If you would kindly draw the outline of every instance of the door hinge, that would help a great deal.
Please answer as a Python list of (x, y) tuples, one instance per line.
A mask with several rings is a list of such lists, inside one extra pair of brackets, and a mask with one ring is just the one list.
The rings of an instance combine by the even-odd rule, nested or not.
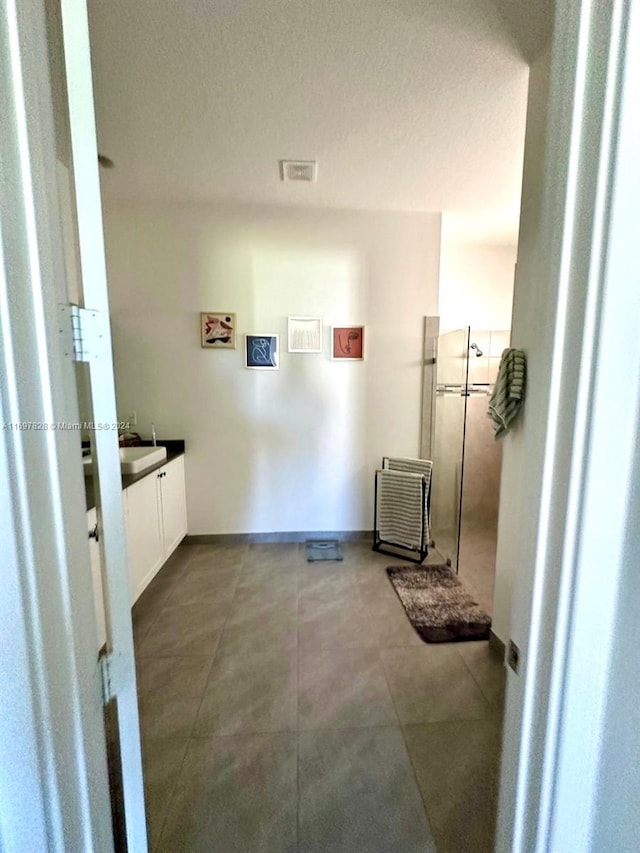
[(104, 321), (101, 313), (93, 309), (81, 308), (74, 304), (61, 304), (59, 308), (59, 332), (63, 337), (66, 356), (77, 362), (89, 362), (101, 357), (104, 351), (105, 337)]
[(99, 659), (99, 663), (101, 675), (103, 701), (105, 705), (118, 695), (126, 681), (126, 674), (122, 655), (113, 653), (109, 654), (104, 653)]

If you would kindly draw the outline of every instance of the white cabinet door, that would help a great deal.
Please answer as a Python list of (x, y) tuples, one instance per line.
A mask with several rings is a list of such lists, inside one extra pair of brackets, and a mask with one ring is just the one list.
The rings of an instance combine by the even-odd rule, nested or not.
[[(96, 617), (97, 639), (97, 653), (106, 642), (105, 612), (103, 596), (101, 568), (100, 548), (97, 539), (95, 535), (89, 538), (90, 559), (93, 585), (93, 594)], [(87, 527), (89, 535), (96, 530), (97, 518), (96, 508), (93, 508), (87, 512)]]
[(123, 494), (129, 565), (129, 579), (132, 605), (136, 601), (175, 548), (186, 534), (186, 501), (183, 457), (179, 457), (158, 470), (154, 471), (127, 488)]
[(162, 526), (164, 535), (164, 559), (166, 560), (187, 533), (185, 480), (184, 469), (184, 457), (180, 456), (162, 468), (160, 482)]
[(159, 472), (153, 472), (127, 488), (125, 492), (125, 513), (127, 524), (127, 533), (131, 603), (134, 603), (164, 562), (164, 551), (162, 535), (161, 516), (159, 509)]

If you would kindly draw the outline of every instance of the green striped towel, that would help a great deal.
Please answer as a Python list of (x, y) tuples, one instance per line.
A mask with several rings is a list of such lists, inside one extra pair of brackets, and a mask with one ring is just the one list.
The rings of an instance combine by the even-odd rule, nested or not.
[(499, 368), (498, 375), (489, 403), (488, 414), (493, 423), (494, 434), (497, 439), (506, 434), (519, 411), (524, 399), (526, 376), (526, 356), (522, 350), (507, 348), (503, 352)]

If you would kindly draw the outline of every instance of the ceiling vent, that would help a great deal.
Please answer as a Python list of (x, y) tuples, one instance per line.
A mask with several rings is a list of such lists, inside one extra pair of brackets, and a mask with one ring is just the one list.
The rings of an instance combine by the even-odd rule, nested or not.
[(280, 164), (281, 180), (285, 182), (297, 181), (300, 182), (316, 182), (317, 178), (317, 161), (311, 161), (281, 160)]

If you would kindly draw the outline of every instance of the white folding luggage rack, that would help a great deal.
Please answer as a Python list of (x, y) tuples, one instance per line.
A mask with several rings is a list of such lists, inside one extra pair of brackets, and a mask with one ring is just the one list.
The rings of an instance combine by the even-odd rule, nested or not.
[(410, 552), (412, 556), (403, 558), (419, 563), (423, 562), (428, 553), (432, 461), (400, 457), (383, 457), (382, 468), (376, 471), (375, 486), (373, 551), (400, 556), (387, 548)]

